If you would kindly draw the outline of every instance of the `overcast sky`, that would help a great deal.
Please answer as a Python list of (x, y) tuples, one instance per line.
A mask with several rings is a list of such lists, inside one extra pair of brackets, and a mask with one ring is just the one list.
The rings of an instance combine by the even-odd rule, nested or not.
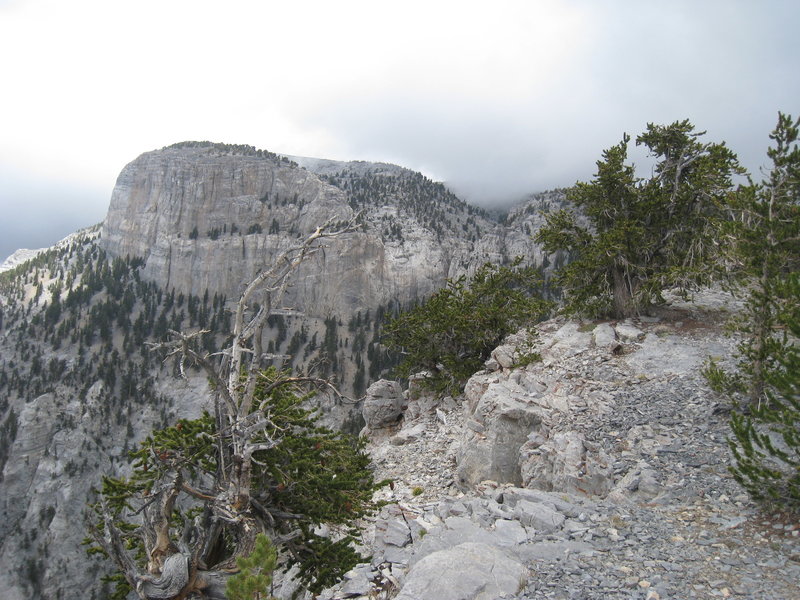
[(249, 144), (283, 154), (396, 162), (447, 183), (469, 200), (484, 205), (504, 203), (521, 195), (590, 179), (601, 152), (629, 132), (635, 136), (650, 122), (667, 123), (688, 117), (714, 141), (726, 140), (752, 171), (762, 165), (778, 110), (800, 115), (800, 3), (796, 0), (696, 0), (657, 2), (636, 0), (402, 1), (136, 0), (0, 0), (0, 260), (18, 247), (45, 247), (77, 228), (102, 221), (119, 170), (141, 153), (186, 139)]

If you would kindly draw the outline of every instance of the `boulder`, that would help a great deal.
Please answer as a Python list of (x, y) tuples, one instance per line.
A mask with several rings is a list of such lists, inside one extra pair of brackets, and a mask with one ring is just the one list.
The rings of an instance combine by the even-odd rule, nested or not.
[(381, 513), (375, 524), (374, 551), (373, 559), (376, 563), (382, 561), (395, 563), (406, 564), (413, 551), (410, 545), (412, 541), (411, 529), (401, 508), (396, 505), (389, 505)]
[(367, 429), (372, 430), (384, 428), (396, 424), (402, 415), (404, 400), (399, 382), (382, 379), (372, 384), (367, 390), (362, 412)]
[(466, 388), (467, 417), (474, 424), (469, 428), (465, 428), (461, 445), (456, 455), (456, 484), (463, 489), (469, 489), (482, 481), (490, 480), (500, 483), (521, 484), (519, 457), (520, 448), (527, 440), (530, 433), (540, 427), (546, 411), (531, 398), (531, 394), (509, 378), (499, 378), (493, 374), (480, 374), (472, 377)]
[(532, 336), (527, 330), (522, 330), (507, 337), (500, 346), (494, 349), (491, 353), (490, 359), (486, 363), (486, 368), (492, 371), (511, 368), (515, 366), (523, 355), (531, 349)]
[(515, 515), (523, 525), (531, 527), (537, 531), (541, 531), (547, 533), (552, 533), (558, 530), (563, 526), (566, 519), (563, 514), (543, 503), (537, 502), (532, 502), (524, 499), (517, 502), (515, 508)]
[(416, 441), (425, 434), (426, 428), (425, 423), (418, 423), (410, 427), (403, 429), (390, 439), (390, 443), (397, 446)]
[(515, 596), (525, 584), (528, 574), (526, 567), (497, 547), (479, 543), (464, 543), (451, 548), (432, 553), (416, 563), (408, 573), (397, 600), (492, 600), (505, 595)]
[(643, 331), (637, 327), (626, 321), (617, 324), (615, 328), (617, 336), (623, 341), (628, 342), (633, 342), (641, 340), (645, 335)]
[(616, 345), (616, 334), (614, 329), (609, 323), (601, 323), (593, 329), (592, 333), (594, 344), (597, 348), (607, 348)]
[(542, 353), (542, 357), (546, 364), (550, 364), (564, 357), (574, 356), (583, 352), (589, 347), (593, 339), (590, 331), (585, 331), (581, 324), (574, 322), (569, 322), (565, 324), (546, 341)]

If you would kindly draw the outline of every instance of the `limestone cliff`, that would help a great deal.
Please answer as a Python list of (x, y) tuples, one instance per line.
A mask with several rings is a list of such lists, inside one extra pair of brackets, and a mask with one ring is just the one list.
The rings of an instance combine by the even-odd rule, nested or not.
[(164, 287), (197, 294), (218, 292), (230, 298), (237, 296), (241, 286), (297, 238), (329, 219), (347, 220), (360, 210), (365, 229), (333, 242), (325, 252), (304, 267), (287, 299), (290, 304), (314, 316), (343, 315), (396, 300), (404, 302), (429, 295), (449, 277), (457, 276), (488, 260), (504, 261), (514, 254), (536, 257), (535, 249), (524, 231), (501, 227), (419, 174), (391, 165), (298, 159), (307, 169), (284, 157), (240, 147), (187, 143), (143, 154), (123, 169), (115, 185), (100, 244), (113, 257), (138, 256), (146, 260), (142, 275)]

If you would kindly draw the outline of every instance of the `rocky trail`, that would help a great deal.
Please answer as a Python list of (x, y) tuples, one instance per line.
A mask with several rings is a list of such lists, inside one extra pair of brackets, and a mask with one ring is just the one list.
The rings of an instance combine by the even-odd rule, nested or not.
[[(675, 302), (672, 311), (656, 318), (616, 323), (576, 323), (554, 320), (539, 326), (541, 361), (520, 369), (512, 367), (519, 335), (496, 350), (485, 371), (472, 377), (462, 398), (437, 402), (413, 391), (403, 399), (403, 419), (393, 425), (391, 410), (382, 429), (373, 418), (369, 444), (377, 476), (395, 481), (381, 496), (387, 503), (364, 539), (373, 560), (352, 570), (342, 584), (320, 598), (479, 599), (632, 599), (737, 598), (785, 600), (800, 599), (800, 524), (781, 515), (761, 513), (727, 471), (730, 455), (726, 442), (730, 401), (710, 391), (700, 373), (707, 356), (730, 360), (736, 342), (720, 333), (728, 299), (712, 294), (691, 304)], [(372, 401), (384, 406), (389, 397), (398, 408), (397, 390), (385, 382), (371, 389)]]

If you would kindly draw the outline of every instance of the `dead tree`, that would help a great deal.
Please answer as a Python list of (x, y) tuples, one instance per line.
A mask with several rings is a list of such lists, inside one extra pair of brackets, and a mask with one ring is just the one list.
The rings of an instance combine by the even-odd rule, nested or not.
[[(196, 339), (205, 332), (185, 333), (171, 332), (172, 340), (156, 346), (179, 360), (182, 374), (186, 363), (199, 365), (205, 372), (215, 392), (213, 422), (192, 432), (186, 445), (172, 447), (167, 437), (161, 447), (154, 443), (140, 452), (137, 476), (128, 480), (104, 478), (104, 490), (94, 508), (96, 518), (89, 527), (95, 546), (113, 561), (127, 582), (142, 600), (169, 600), (188, 597), (201, 591), (205, 598), (224, 598), (225, 578), (236, 569), (235, 558), (251, 553), (257, 533), (274, 528), (276, 519), (303, 518), (260, 503), (253, 495), (253, 474), (259, 454), (277, 447), (291, 434), (274, 421), (266, 400), (281, 388), (303, 384), (331, 387), (330, 381), (281, 373), (267, 380), (261, 374), (265, 360), (271, 357), (263, 352), (262, 337), (269, 315), (284, 309), (282, 301), (300, 265), (321, 251), (324, 242), (356, 230), (355, 220), (345, 226), (332, 230), (330, 221), (280, 255), (272, 266), (247, 283), (235, 307), (231, 345), (216, 356), (200, 352)], [(147, 560), (143, 569), (131, 553), (131, 532), (119, 523), (120, 512), (126, 512), (126, 517), (137, 516), (140, 523), (135, 531)], [(187, 473), (210, 468), (197, 458), (202, 454), (192, 444), (206, 451), (213, 445), (215, 458), (214, 471), (203, 474), (204, 487), (187, 482)], [(194, 506), (193, 519), (185, 518), (182, 533), (176, 530), (176, 506), (182, 501)], [(181, 423), (170, 431), (174, 438), (179, 435)], [(298, 533), (284, 533), (287, 540)]]

